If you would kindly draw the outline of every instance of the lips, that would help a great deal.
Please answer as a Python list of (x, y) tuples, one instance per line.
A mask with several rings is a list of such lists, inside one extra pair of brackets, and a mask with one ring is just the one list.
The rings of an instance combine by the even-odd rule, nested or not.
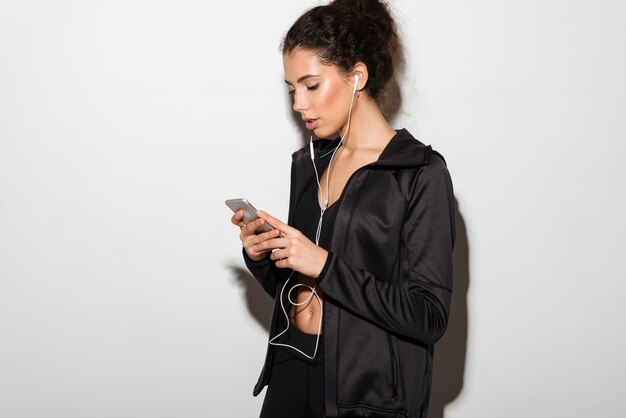
[(307, 129), (311, 130), (315, 130), (317, 127), (319, 119), (305, 119), (306, 127)]

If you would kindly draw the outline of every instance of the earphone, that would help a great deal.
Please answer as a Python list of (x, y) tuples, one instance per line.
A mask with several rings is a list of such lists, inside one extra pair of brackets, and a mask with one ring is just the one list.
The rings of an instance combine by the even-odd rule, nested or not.
[[(287, 322), (287, 327), (281, 332), (269, 340), (269, 344), (277, 346), (281, 346), (293, 349), (309, 359), (313, 360), (317, 353), (323, 320), (323, 303), (315, 288), (304, 284), (298, 283), (291, 287), (287, 295), (288, 300), (292, 305), (297, 306), (308, 304), (315, 296), (320, 306), (320, 319), (314, 352), (312, 356), (310, 356), (299, 349), (288, 344), (276, 343), (275, 340), (287, 332), (290, 326), (291, 321), (286, 311), (283, 301), (283, 294), (288, 282), (290, 281), (295, 271), (293, 270), (282, 287), (279, 295), (281, 306)], [(350, 126), (352, 111), (357, 90), (360, 79), (359, 74), (354, 74), (354, 82), (346, 129), (336, 147), (331, 151), (332, 153), (328, 166), (328, 171), (326, 181), (326, 199), (324, 199), (324, 192), (321, 186), (319, 175), (315, 162), (312, 135), (309, 142), (310, 156), (314, 168), (315, 176), (318, 187), (323, 202), (320, 206), (320, 216), (315, 237), (315, 244), (319, 245), (324, 213), (328, 207), (329, 189), (329, 183), (333, 161), (335, 154), (347, 136)], [(300, 303), (294, 302), (291, 297), (292, 291), (299, 287), (303, 287), (308, 288), (311, 292), (310, 296), (304, 301)]]

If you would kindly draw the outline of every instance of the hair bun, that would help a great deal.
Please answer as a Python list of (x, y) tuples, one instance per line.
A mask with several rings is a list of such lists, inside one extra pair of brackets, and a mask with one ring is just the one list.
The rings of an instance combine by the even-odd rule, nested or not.
[(330, 4), (332, 5), (336, 5), (341, 7), (345, 7), (360, 17), (365, 17), (369, 18), (373, 17), (380, 16), (381, 11), (387, 11), (387, 5), (378, 0), (336, 0)]
[(386, 3), (378, 0), (336, 0), (329, 4), (329, 6), (339, 8), (357, 17), (377, 22), (381, 20), (386, 20), (387, 17), (391, 19), (391, 14)]
[(390, 48), (393, 55), (394, 54), (398, 43), (397, 38), (397, 31), (395, 22), (387, 3), (379, 0), (335, 0), (328, 5), (338, 9), (346, 18), (346, 22), (350, 22), (357, 25), (362, 25), (364, 29), (368, 29), (376, 34), (374, 35), (384, 43), (379, 47)]

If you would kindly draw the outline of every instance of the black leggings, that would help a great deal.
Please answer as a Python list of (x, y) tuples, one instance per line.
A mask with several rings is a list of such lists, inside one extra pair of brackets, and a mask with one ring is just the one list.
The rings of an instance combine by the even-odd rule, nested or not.
[[(323, 338), (321, 335), (318, 350), (315, 360), (310, 360), (289, 347), (274, 347), (274, 358), (270, 378), (261, 412), (260, 418), (322, 418), (324, 414), (324, 371), (323, 348)], [(289, 329), (286, 343), (298, 348), (308, 355), (313, 354), (317, 336), (303, 333), (292, 324)]]

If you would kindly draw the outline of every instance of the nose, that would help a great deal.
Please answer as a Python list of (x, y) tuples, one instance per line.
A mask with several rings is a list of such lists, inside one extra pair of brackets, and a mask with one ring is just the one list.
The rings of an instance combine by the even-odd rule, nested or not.
[(308, 109), (308, 103), (305, 99), (303, 94), (300, 94), (296, 91), (294, 91), (293, 96), (294, 104), (293, 102), (293, 107), (294, 111), (301, 113), (306, 110)]

